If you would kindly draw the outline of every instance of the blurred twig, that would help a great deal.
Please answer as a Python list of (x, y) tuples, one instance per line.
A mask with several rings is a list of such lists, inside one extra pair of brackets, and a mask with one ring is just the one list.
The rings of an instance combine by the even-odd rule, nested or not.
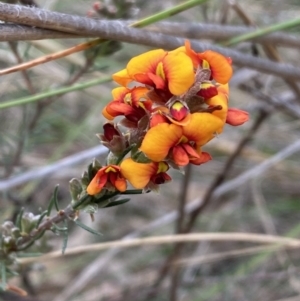
[[(187, 199), (188, 190), (191, 178), (192, 171), (192, 167), (190, 163), (189, 165), (186, 166), (185, 171), (185, 176), (183, 179), (182, 183), (181, 192), (179, 196), (178, 215), (177, 221), (176, 222), (175, 233), (179, 234), (183, 232), (184, 219), (185, 215), (185, 206)], [(171, 279), (170, 292), (170, 301), (176, 301), (177, 299), (177, 290), (180, 278), (179, 270), (179, 266), (173, 266), (172, 271)], [(173, 259), (174, 261), (178, 259), (180, 255), (180, 251), (179, 250), (175, 244), (174, 249), (178, 249), (178, 251), (174, 256)]]
[[(241, 152), (249, 141), (253, 138), (254, 135), (261, 125), (265, 120), (269, 113), (264, 110), (261, 110), (258, 117), (253, 124), (247, 135), (245, 135), (238, 145), (233, 153), (229, 158), (225, 164), (223, 168), (216, 177), (206, 192), (200, 205), (192, 210), (189, 215), (189, 219), (184, 229), (184, 233), (190, 232), (195, 223), (195, 222), (199, 215), (207, 206), (212, 199), (217, 188), (223, 183), (225, 179), (232, 167), (234, 162), (239, 156)], [(168, 273), (172, 263), (175, 259), (183, 247), (183, 244), (178, 244), (174, 249), (165, 262), (160, 271), (157, 279), (154, 285), (155, 288), (161, 283)]]
[[(166, 49), (174, 49), (184, 44), (184, 39), (159, 33), (153, 33), (135, 28), (126, 27), (122, 22), (116, 21), (102, 21), (76, 16), (47, 11), (35, 8), (28, 8), (16, 9), (16, 6), (0, 3), (0, 18), (6, 21), (28, 24), (34, 26), (74, 33), (94, 33), (103, 39), (115, 40), (142, 45), (157, 47), (162, 47)], [(245, 66), (282, 77), (300, 79), (300, 69), (291, 65), (275, 63), (265, 59), (253, 57), (249, 55), (245, 55), (237, 51), (218, 46), (212, 45), (208, 43), (200, 43), (196, 41), (192, 41), (193, 48), (197, 51), (203, 51), (210, 49), (222, 53), (223, 55), (231, 57), (235, 64), (241, 66)], [(95, 40), (87, 44), (85, 43), (60, 52), (53, 55), (49, 55), (42, 58), (33, 63), (6, 69), (0, 71), (0, 75), (6, 74), (21, 70), (26, 67), (28, 68), (51, 60), (60, 58), (75, 52), (89, 48), (98, 44), (99, 40)]]
[(272, 110), (267, 111), (263, 109), (259, 111), (259, 112), (257, 117), (252, 126), (246, 135), (242, 139), (237, 146), (235, 150), (229, 158), (225, 164), (222, 170), (215, 179), (207, 191), (203, 199), (203, 203), (190, 214), (190, 218), (185, 228), (185, 232), (189, 232), (192, 228), (198, 216), (202, 211), (208, 204), (212, 198), (214, 193), (214, 190), (222, 184), (226, 178), (226, 177), (233, 166), (233, 164), (247, 144), (252, 140), (255, 134), (266, 120)]
[(212, 232), (214, 233), (202, 233), (182, 234), (159, 236), (126, 240), (120, 240), (93, 244), (71, 248), (68, 248), (63, 255), (60, 250), (56, 251), (37, 257), (19, 258), (18, 262), (22, 264), (27, 264), (40, 261), (41, 262), (55, 258), (76, 254), (81, 254), (87, 252), (91, 252), (103, 250), (115, 247), (127, 248), (139, 246), (156, 245), (184, 242), (207, 241), (213, 241), (217, 242), (226, 241), (236, 241), (276, 245), (287, 247), (298, 248), (300, 247), (300, 240), (297, 239), (279, 236), (251, 233), (244, 233), (238, 232), (226, 233), (222, 232), (218, 233)]
[(174, 265), (185, 266), (189, 265), (194, 266), (197, 264), (209, 263), (228, 259), (243, 256), (247, 256), (264, 252), (275, 252), (284, 248), (285, 247), (277, 246), (258, 246), (254, 247), (244, 248), (240, 249), (227, 251), (204, 255), (190, 258), (190, 257), (178, 260), (172, 264)]
[[(229, 39), (238, 35), (249, 33), (255, 31), (256, 27), (250, 26), (209, 24), (186, 22), (174, 22), (162, 21), (155, 24), (147, 26), (145, 30), (158, 32), (170, 35), (182, 37), (190, 39), (206, 39), (219, 41)], [(24, 25), (6, 24), (1, 24), (1, 32), (0, 41), (25, 41), (32, 40), (55, 39), (67, 39), (90, 38), (98, 36), (96, 27), (94, 32), (77, 33), (67, 33), (62, 31), (39, 28)], [(294, 47), (296, 48), (300, 46), (300, 40), (298, 35), (282, 32), (277, 32), (251, 39), (251, 41), (264, 44), (265, 43), (288, 47)], [(123, 27), (131, 23), (131, 22), (122, 20)], [(104, 21), (109, 23), (111, 21)]]
[[(300, 151), (300, 141), (297, 141), (280, 151), (275, 155), (270, 158), (239, 175), (237, 177), (222, 184), (213, 192), (213, 197), (216, 198), (220, 197), (228, 192), (239, 188), (253, 178), (260, 176), (270, 168), (279, 162), (280, 162), (289, 156)], [(107, 268), (107, 264), (119, 253), (120, 249), (113, 249), (104, 255), (98, 258), (83, 269), (83, 271), (67, 286), (64, 289), (54, 300), (55, 301), (65, 300), (78, 293), (95, 277), (102, 271), (103, 271)], [(152, 222), (140, 229), (126, 235), (123, 239), (124, 240), (130, 239), (141, 235), (146, 232), (152, 231), (155, 229), (160, 228), (164, 225), (171, 223), (178, 217), (178, 211), (173, 211)], [(185, 206), (186, 214), (195, 210), (201, 206), (203, 202), (203, 199), (197, 199), (189, 203)]]
[(14, 187), (33, 180), (40, 180), (41, 178), (56, 172), (66, 167), (71, 166), (92, 158), (106, 153), (107, 149), (103, 146), (97, 146), (75, 154), (58, 161), (52, 164), (47, 165), (47, 166), (31, 170), (19, 175), (0, 181), (0, 190), (8, 190)]

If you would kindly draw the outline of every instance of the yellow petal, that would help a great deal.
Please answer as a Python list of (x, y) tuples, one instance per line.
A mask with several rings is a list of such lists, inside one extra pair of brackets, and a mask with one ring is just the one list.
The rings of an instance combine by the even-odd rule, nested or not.
[(158, 64), (163, 60), (167, 53), (162, 49), (156, 49), (158, 50), (153, 50), (142, 54), (131, 59), (128, 64), (127, 66), (127, 70), (130, 77), (134, 77), (135, 74), (140, 74), (140, 73), (144, 74), (149, 72), (155, 74), (156, 69)]
[(126, 68), (112, 75), (113, 80), (119, 84), (125, 87), (133, 80), (129, 75)]
[(141, 189), (145, 187), (148, 183), (149, 182), (152, 175), (156, 174), (157, 168), (157, 163), (140, 163), (134, 162), (131, 158), (127, 158), (122, 162), (120, 166), (121, 168), (121, 172), (122, 176), (128, 180), (131, 184), (131, 185), (137, 189)]
[(221, 121), (221, 119), (209, 113), (203, 112), (201, 113), (196, 113), (192, 114), (192, 118), (190, 122), (187, 126), (183, 127), (183, 135), (187, 137), (191, 141), (195, 141), (198, 147), (204, 145), (214, 137), (216, 133), (221, 133), (223, 128), (224, 122)]
[(116, 87), (118, 88), (114, 88), (111, 93), (112, 93), (113, 99), (116, 100), (122, 100), (126, 93), (127, 93), (131, 90), (125, 87)]
[(219, 94), (205, 101), (209, 106), (217, 106), (219, 105), (223, 108), (220, 110), (216, 110), (211, 113), (215, 116), (216, 116), (222, 120), (223, 123), (224, 121), (225, 123), (228, 109), (228, 85), (222, 85), (217, 88)]
[(168, 81), (168, 85), (170, 92), (174, 95), (179, 95), (184, 93), (191, 87), (194, 82), (195, 78), (192, 61), (185, 53), (181, 52), (176, 52), (174, 53), (170, 53), (165, 57), (163, 62), (166, 75)]
[(177, 144), (180, 139), (182, 135), (182, 127), (174, 124), (161, 123), (155, 126), (148, 131), (145, 136), (141, 145), (140, 150), (145, 153), (147, 157), (156, 162), (164, 161), (169, 152), (170, 148)]

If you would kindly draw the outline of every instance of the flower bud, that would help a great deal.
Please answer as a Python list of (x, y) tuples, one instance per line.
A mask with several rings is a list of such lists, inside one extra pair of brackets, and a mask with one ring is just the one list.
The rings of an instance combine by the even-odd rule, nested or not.
[(182, 101), (176, 100), (170, 107), (170, 113), (173, 119), (177, 120), (175, 121), (180, 121), (184, 119), (189, 113), (189, 110), (187, 106)]
[(74, 178), (69, 181), (69, 190), (71, 195), (72, 201), (76, 201), (78, 200), (80, 195), (82, 191), (82, 186), (79, 180), (75, 178)]
[(245, 111), (240, 110), (235, 108), (229, 108), (227, 113), (226, 122), (226, 123), (231, 125), (233, 126), (237, 126), (241, 125), (247, 121), (249, 120), (249, 113)]
[(112, 123), (107, 123), (103, 125), (104, 132), (103, 134), (99, 134), (97, 135), (98, 137), (101, 141), (101, 143), (117, 156), (122, 154), (126, 148), (127, 144), (126, 139), (118, 128), (117, 126)]
[(23, 214), (21, 221), (21, 227), (22, 231), (21, 235), (25, 235), (30, 233), (33, 230), (37, 223), (39, 219), (40, 215), (34, 215), (34, 214), (30, 212), (27, 212)]

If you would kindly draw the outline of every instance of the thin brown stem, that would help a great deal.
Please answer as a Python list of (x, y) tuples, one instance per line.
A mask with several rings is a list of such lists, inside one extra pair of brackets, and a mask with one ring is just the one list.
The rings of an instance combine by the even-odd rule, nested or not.
[(223, 183), (226, 177), (233, 166), (233, 164), (247, 144), (250, 142), (255, 134), (266, 119), (269, 115), (271, 113), (263, 109), (259, 113), (257, 117), (249, 131), (243, 138), (238, 145), (233, 153), (229, 158), (225, 164), (222, 170), (219, 174), (215, 179), (207, 191), (200, 206), (196, 208), (190, 213), (190, 217), (188, 222), (184, 230), (185, 234), (186, 233), (190, 232), (196, 220), (199, 215), (205, 208), (209, 203), (212, 198), (215, 189)]
[[(5, 177), (9, 177), (13, 171), (14, 167), (15, 166), (19, 163), (23, 150), (25, 143), (26, 136), (24, 133), (24, 129), (27, 129), (26, 122), (27, 117), (26, 106), (23, 110), (23, 121), (22, 121), (20, 126), (19, 127), (19, 131), (21, 134), (16, 147), (16, 151), (11, 162), (10, 163), (5, 172)], [(32, 94), (36, 93), (36, 91), (28, 74), (26, 70), (22, 70), (21, 73), (28, 90), (30, 94)], [(16, 59), (19, 64), (20, 64), (24, 63), (18, 51), (17, 44), (16, 42), (8, 42), (10, 48)]]
[[(178, 217), (176, 221), (175, 233), (180, 234), (182, 233), (185, 214), (185, 206), (187, 199), (188, 190), (191, 178), (192, 170), (192, 168), (190, 164), (186, 166), (185, 172), (185, 176), (182, 182), (181, 192), (179, 198), (178, 213)], [(170, 301), (175, 301), (179, 298), (177, 298), (177, 293), (178, 287), (180, 283), (180, 270), (179, 266), (173, 265), (172, 272), (170, 290)], [(180, 254), (179, 249), (175, 243), (174, 248), (174, 250), (178, 249), (178, 253), (177, 251), (171, 259), (175, 261), (179, 260)]]
[[(97, 20), (53, 12), (48, 11), (36, 8), (21, 7), (0, 3), (0, 18), (5, 21), (40, 27), (55, 30), (63, 31), (76, 34), (94, 34), (102, 39), (114, 40), (143, 45), (168, 49), (173, 49), (184, 45), (184, 39), (159, 33), (155, 33), (135, 28), (131, 28), (118, 21), (107, 21)], [(246, 55), (238, 51), (206, 43), (196, 41), (192, 41), (193, 49), (198, 52), (202, 52), (208, 49), (219, 52), (226, 56), (231, 57), (233, 62), (237, 65), (259, 70), (266, 73), (270, 73), (277, 76), (296, 79), (300, 79), (300, 68), (287, 64), (276, 63), (266, 59)], [(46, 56), (23, 65), (13, 67), (1, 70), (0, 75), (6, 74), (26, 69), (56, 59), (64, 57), (73, 53), (88, 49), (100, 43), (98, 39), (87, 43), (80, 44), (55, 54)]]
[[(269, 115), (269, 111), (261, 110), (257, 118), (250, 129), (248, 133), (242, 139), (236, 148), (234, 152), (227, 161), (224, 166), (222, 170), (219, 174), (214, 180), (208, 189), (200, 205), (191, 211), (189, 219), (183, 233), (189, 233), (194, 225), (199, 215), (207, 206), (210, 202), (213, 196), (214, 192), (224, 181), (226, 177), (231, 169), (233, 164), (240, 154), (244, 148), (251, 140), (260, 127)], [(170, 256), (167, 259), (159, 272), (158, 276), (148, 297), (153, 296), (157, 290), (158, 287), (163, 280), (167, 275), (170, 269), (172, 263), (177, 253), (180, 252), (184, 245), (182, 244), (177, 244)]]

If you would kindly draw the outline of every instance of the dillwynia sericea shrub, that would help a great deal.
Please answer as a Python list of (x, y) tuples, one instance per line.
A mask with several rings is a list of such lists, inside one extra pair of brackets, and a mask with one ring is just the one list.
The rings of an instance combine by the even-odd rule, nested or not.
[[(105, 106), (102, 112), (108, 122), (103, 125), (103, 133), (98, 135), (103, 145), (110, 149), (104, 167), (96, 159), (90, 164), (80, 180), (74, 179), (70, 180), (71, 203), (62, 211), (58, 206), (56, 189), (47, 209), (37, 215), (22, 211), (15, 222), (6, 221), (2, 226), (0, 252), (1, 288), (22, 292), (17, 288), (7, 284), (5, 280), (13, 274), (17, 256), (32, 246), (47, 230), (64, 235), (63, 252), (66, 246), (68, 227), (67, 221), (75, 221), (78, 225), (91, 232), (96, 233), (78, 220), (80, 210), (88, 212), (93, 216), (97, 209), (124, 204), (130, 199), (119, 199), (120, 195), (136, 194), (157, 190), (160, 185), (171, 181), (171, 177), (167, 173), (170, 167), (179, 169), (189, 164), (200, 165), (212, 160), (210, 154), (202, 150), (205, 144), (222, 132), (225, 123), (235, 126), (241, 125), (248, 120), (248, 113), (235, 108), (229, 108), (228, 102), (229, 90), (228, 83), (232, 75), (231, 59), (211, 50), (196, 54), (187, 40), (184, 46), (168, 52), (161, 49), (149, 51), (131, 59), (125, 69), (114, 74), (113, 78), (120, 86), (112, 90), (113, 100)], [(49, 217), (54, 204), (57, 212), (55, 216)], [(120, 121), (114, 123), (116, 116)], [(63, 222), (63, 227), (56, 225)], [(128, 188), (130, 184), (134, 189)]]

